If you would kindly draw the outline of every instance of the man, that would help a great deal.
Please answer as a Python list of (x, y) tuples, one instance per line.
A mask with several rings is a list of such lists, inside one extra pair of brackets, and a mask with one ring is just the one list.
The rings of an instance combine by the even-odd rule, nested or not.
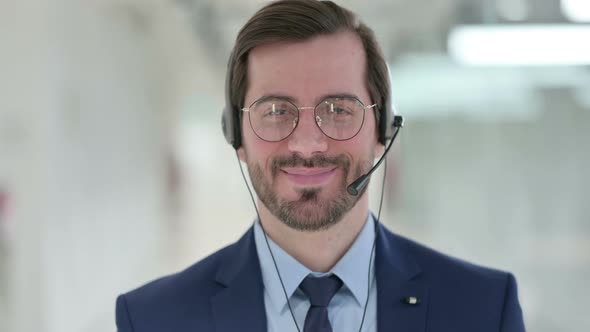
[(186, 331), (357, 331), (518, 332), (525, 331), (514, 277), (510, 274), (473, 265), (441, 254), (392, 233), (381, 225), (368, 210), (368, 194), (361, 185), (356, 196), (348, 186), (371, 169), (374, 160), (384, 155), (384, 144), (392, 140), (400, 125), (391, 119), (387, 67), (372, 32), (350, 12), (330, 2), (285, 0), (268, 4), (250, 19), (239, 33), (228, 67), (226, 108), (224, 112), (224, 132), (242, 162), (246, 163), (258, 200), (258, 217), (253, 227), (238, 241), (179, 273), (152, 282), (117, 298), (117, 324), (119, 332)]

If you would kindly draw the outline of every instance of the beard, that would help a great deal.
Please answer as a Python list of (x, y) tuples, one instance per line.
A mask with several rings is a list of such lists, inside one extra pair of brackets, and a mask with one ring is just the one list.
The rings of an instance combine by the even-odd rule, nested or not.
[[(254, 188), (260, 200), (274, 216), (291, 228), (300, 231), (306, 231), (310, 232), (324, 230), (339, 222), (347, 212), (351, 210), (366, 190), (366, 186), (358, 196), (352, 196), (347, 192), (348, 178), (352, 166), (350, 160), (344, 155), (329, 157), (318, 155), (306, 160), (298, 155), (293, 155), (289, 157), (277, 157), (271, 160), (271, 179), (266, 178), (262, 168), (258, 163), (248, 163), (248, 171)], [(297, 200), (289, 200), (279, 197), (273, 185), (277, 177), (282, 172), (281, 167), (329, 167), (335, 166), (341, 169), (343, 173), (334, 196), (330, 198), (325, 198), (321, 195), (323, 188), (311, 188), (295, 189), (299, 196)], [(353, 173), (354, 179), (362, 175), (365, 168), (371, 168), (371, 161), (357, 163), (354, 167)]]

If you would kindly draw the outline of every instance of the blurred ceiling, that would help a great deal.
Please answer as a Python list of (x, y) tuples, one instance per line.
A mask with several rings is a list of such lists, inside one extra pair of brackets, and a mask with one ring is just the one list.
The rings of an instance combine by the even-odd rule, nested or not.
[[(496, 24), (511, 23), (515, 24), (532, 23), (567, 23), (560, 7), (560, 0), (381, 0), (359, 1), (346, 0), (337, 2), (358, 13), (365, 22), (374, 29), (389, 61), (393, 62), (402, 53), (437, 53), (445, 51), (448, 31), (454, 26), (460, 24)], [(268, 1), (255, 0), (175, 0), (188, 11), (197, 36), (207, 47), (212, 54), (227, 54), (239, 29), (253, 13)]]

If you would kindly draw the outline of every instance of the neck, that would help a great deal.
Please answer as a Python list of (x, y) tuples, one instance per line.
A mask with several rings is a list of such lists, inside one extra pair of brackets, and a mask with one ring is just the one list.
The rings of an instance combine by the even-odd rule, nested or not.
[(368, 216), (368, 196), (366, 191), (350, 211), (337, 223), (325, 230), (310, 232), (296, 230), (288, 226), (278, 219), (259, 201), (259, 205), (260, 221), (267, 235), (284, 250), (298, 261), (309, 269), (315, 272), (328, 272), (340, 259), (349, 249), (364, 226)]

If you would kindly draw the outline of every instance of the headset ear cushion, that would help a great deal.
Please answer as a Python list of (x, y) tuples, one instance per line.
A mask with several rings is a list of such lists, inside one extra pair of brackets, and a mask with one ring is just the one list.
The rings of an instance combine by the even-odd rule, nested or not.
[(234, 138), (233, 137), (233, 129), (231, 129), (232, 125), (231, 123), (231, 119), (227, 119), (229, 118), (228, 114), (227, 105), (223, 110), (221, 120), (222, 131), (225, 138), (227, 142), (231, 145), (233, 145)]
[(390, 104), (386, 104), (384, 100), (383, 105), (379, 110), (379, 142), (385, 146), (387, 142), (392, 137), (393, 127), (393, 120), (394, 114), (391, 113), (393, 109)]
[(403, 118), (397, 115), (397, 111), (395, 107), (390, 100), (386, 107), (383, 107), (381, 110), (379, 128), (379, 139), (380, 143), (386, 145), (388, 140), (392, 139), (397, 127), (403, 127)]
[(232, 123), (231, 128), (227, 128), (233, 132), (232, 137), (232, 142), (234, 143), (230, 143), (236, 150), (241, 147), (241, 137), (242, 139), (241, 132), (241, 126), (240, 117), (241, 111), (235, 111), (230, 109), (228, 113), (229, 113), (229, 117), (232, 119), (231, 122)]
[(380, 111), (379, 132), (379, 140), (381, 144), (386, 145), (386, 142), (388, 138), (388, 135), (387, 128), (389, 120), (387, 115), (388, 109), (386, 106), (382, 107)]
[(222, 112), (221, 125), (223, 134), (227, 142), (235, 148), (233, 149), (238, 149), (241, 145), (241, 134), (239, 124), (239, 117), (237, 117), (234, 111), (226, 105)]
[(234, 63), (234, 55), (232, 50), (229, 57), (225, 81), (225, 105), (223, 109), (221, 125), (224, 136), (227, 142), (236, 150), (241, 146), (241, 130), (240, 115), (241, 111), (234, 109), (231, 100), (231, 92), (232, 70)]

